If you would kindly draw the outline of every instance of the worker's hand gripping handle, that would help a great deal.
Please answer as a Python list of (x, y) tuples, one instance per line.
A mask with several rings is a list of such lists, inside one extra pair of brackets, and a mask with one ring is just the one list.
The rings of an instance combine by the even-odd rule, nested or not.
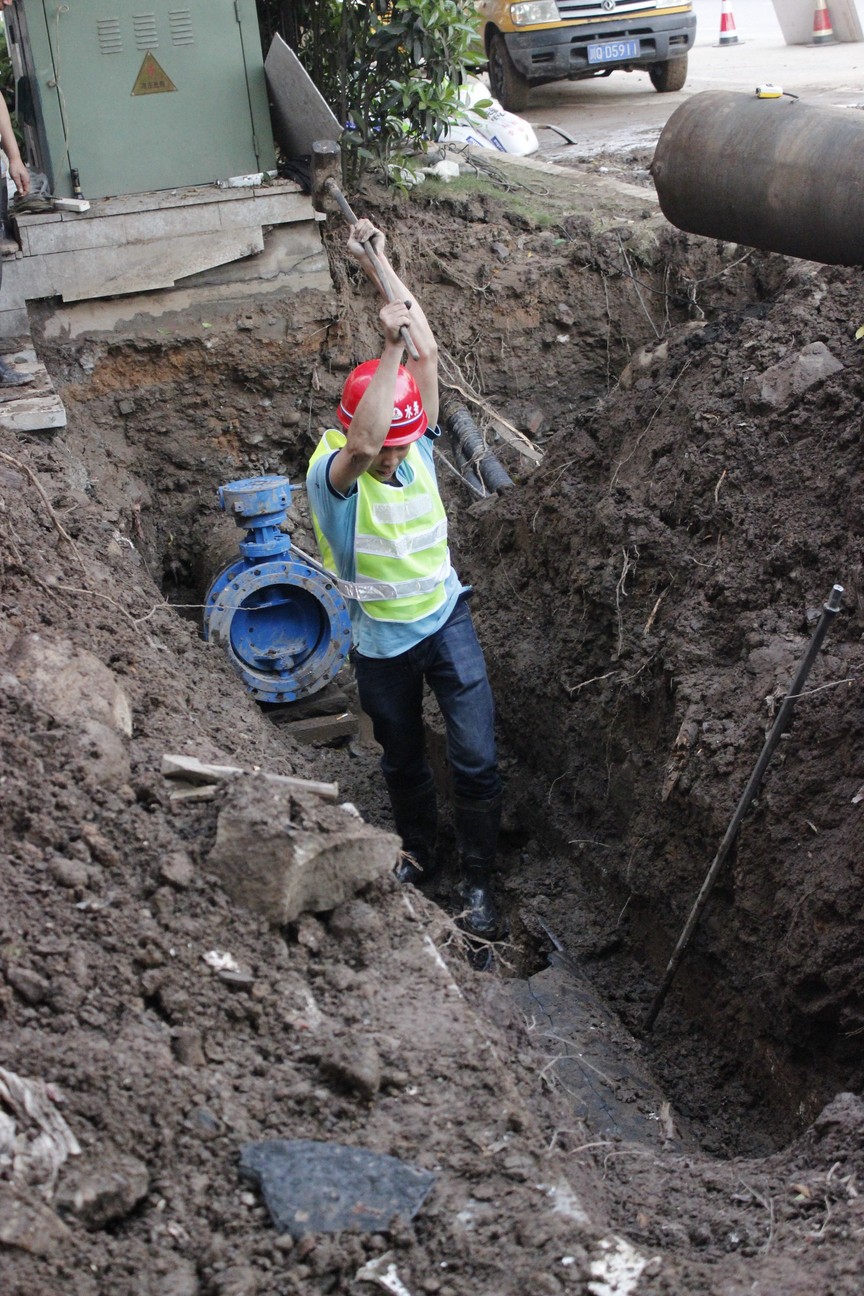
[[(388, 302), (395, 300), (395, 294), (382, 264), (375, 251), (371, 240), (365, 240), (362, 245), (376, 273), (384, 295)], [(324, 187), (333, 197), (345, 217), (348, 224), (352, 226), (358, 224), (358, 218), (332, 178), (326, 181)], [(405, 346), (412, 358), (418, 361), (420, 357), (407, 326), (403, 326), (400, 331)]]

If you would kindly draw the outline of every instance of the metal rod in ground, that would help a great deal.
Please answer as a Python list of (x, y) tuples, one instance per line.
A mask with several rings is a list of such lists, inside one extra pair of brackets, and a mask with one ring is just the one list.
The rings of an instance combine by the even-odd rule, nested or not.
[(809, 646), (769, 733), (762, 751), (741, 798), (669, 962), (663, 979), (644, 1022), (643, 1030), (650, 1031), (663, 1004), (682, 957), (709, 897), (717, 877), (732, 845), (741, 822), (755, 795), (774, 750), (781, 737), (830, 624), (840, 607), (843, 590), (841, 585), (835, 584), (823, 609)]

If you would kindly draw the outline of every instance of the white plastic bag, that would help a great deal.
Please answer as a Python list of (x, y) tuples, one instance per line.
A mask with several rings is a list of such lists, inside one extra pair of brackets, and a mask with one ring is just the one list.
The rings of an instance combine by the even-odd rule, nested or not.
[[(524, 156), (534, 152), (539, 148), (539, 142), (531, 125), (518, 116), (503, 109), (496, 99), (492, 98), (490, 90), (478, 77), (468, 77), (459, 90), (459, 99), (463, 106), (462, 118), (450, 126), (443, 138), (443, 142), (462, 142), (485, 148), (492, 148), (519, 156)], [(485, 101), (486, 105), (482, 115), (471, 110), (478, 104)]]

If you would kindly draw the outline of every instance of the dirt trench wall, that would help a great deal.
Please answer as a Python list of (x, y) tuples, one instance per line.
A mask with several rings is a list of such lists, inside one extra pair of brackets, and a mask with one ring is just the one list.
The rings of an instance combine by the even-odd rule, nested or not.
[[(659, 980), (834, 582), (846, 587), (842, 607), (699, 930), (676, 996), (691, 1017), (732, 1041), (748, 1083), (772, 1096), (777, 1134), (811, 1115), (833, 1086), (854, 1088), (862, 1082), (859, 1048), (864, 962), (860, 923), (864, 892), (859, 874), (862, 706), (861, 419), (860, 342), (853, 337), (862, 300), (858, 273), (791, 266), (788, 286), (754, 313), (733, 313), (675, 332), (591, 414), (553, 438), (541, 470), (482, 519), (472, 560), (483, 573), (483, 631), (495, 662), (497, 691), (509, 699), (501, 723), (521, 762), (533, 770), (522, 813), (559, 824), (551, 838), (575, 880), (607, 899), (610, 926), (623, 907), (626, 938)], [(832, 357), (810, 386), (796, 386), (815, 344)], [(626, 1019), (637, 1026), (649, 1005), (650, 984), (621, 1004)], [(505, 602), (526, 633), (514, 636), (495, 615)], [(566, 932), (568, 900), (564, 897), (554, 916)]]

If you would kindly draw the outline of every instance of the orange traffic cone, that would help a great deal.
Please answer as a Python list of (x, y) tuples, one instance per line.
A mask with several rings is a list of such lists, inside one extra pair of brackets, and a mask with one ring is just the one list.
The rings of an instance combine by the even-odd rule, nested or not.
[(833, 42), (834, 36), (829, 12), (827, 7), (826, 0), (817, 0), (814, 15), (812, 39), (812, 44), (823, 44)]
[(731, 0), (723, 0), (721, 14), (721, 22), (719, 42), (719, 46), (729, 45), (738, 43), (738, 37), (731, 8)]

